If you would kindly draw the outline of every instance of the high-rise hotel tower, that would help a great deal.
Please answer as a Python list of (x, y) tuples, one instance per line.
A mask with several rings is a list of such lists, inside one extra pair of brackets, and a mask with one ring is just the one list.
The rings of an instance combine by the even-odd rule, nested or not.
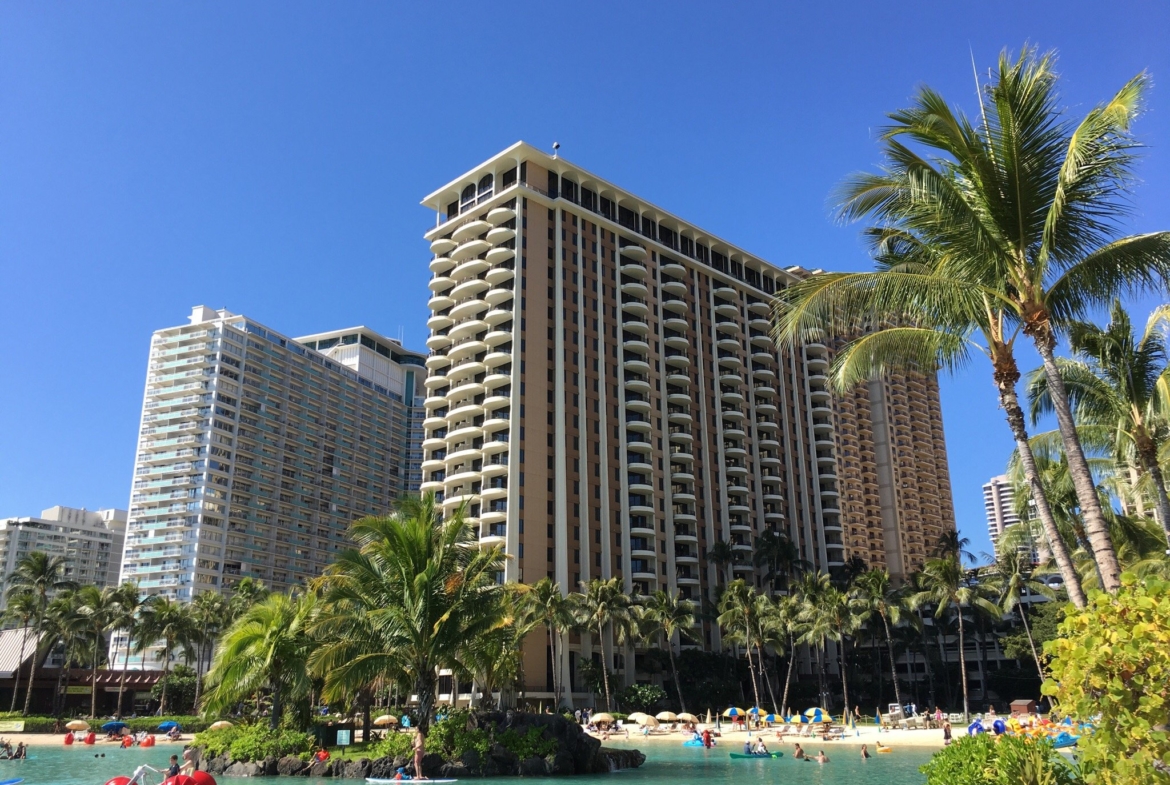
[[(397, 496), (409, 490), (410, 454), (419, 450), (420, 428), (411, 444), (413, 405), (422, 388), (424, 357), (362, 326), (292, 340), (244, 316), (200, 306), (193, 310), (188, 324), (156, 331), (152, 339), (122, 567), (122, 580), (135, 582), (145, 594), (163, 594), (185, 602), (202, 591), (227, 591), (243, 577), (254, 577), (275, 590), (285, 590), (321, 573), (338, 551), (350, 546), (346, 531), (353, 520), (368, 514), (384, 514)], [(113, 650), (120, 651), (125, 642), (115, 637)]]
[[(754, 561), (758, 537), (770, 531), (787, 533), (805, 559), (823, 570), (843, 565), (855, 551), (869, 560), (884, 547), (853, 548), (843, 519), (837, 435), (840, 412), (825, 382), (831, 347), (811, 343), (794, 352), (778, 350), (769, 336), (769, 297), (807, 271), (779, 268), (567, 162), (519, 142), (427, 196), (422, 203), (437, 212), (436, 226), (425, 234), (433, 252), (421, 490), (438, 493), (447, 512), (465, 504), (482, 542), (503, 545), (508, 555), (506, 578), (530, 583), (550, 575), (568, 591), (593, 578), (621, 577), (628, 592), (664, 589), (697, 599), (729, 575), (763, 585), (763, 571)], [(940, 434), (936, 386), (927, 387), (936, 404), (889, 421), (886, 437), (909, 442), (924, 424)], [(937, 483), (946, 500), (924, 512), (938, 531), (953, 526), (948, 481)], [(576, 658), (592, 652), (586, 635), (558, 666), (572, 679)], [(889, 537), (883, 517), (859, 515), (858, 527)], [(910, 570), (922, 560), (908, 550), (890, 569)], [(698, 643), (717, 647), (718, 630), (706, 623)], [(530, 653), (529, 674), (544, 672), (543, 651)], [(945, 481), (945, 455), (931, 454), (932, 464)], [(895, 499), (890, 527), (900, 526)], [(849, 435), (864, 442), (867, 431)]]

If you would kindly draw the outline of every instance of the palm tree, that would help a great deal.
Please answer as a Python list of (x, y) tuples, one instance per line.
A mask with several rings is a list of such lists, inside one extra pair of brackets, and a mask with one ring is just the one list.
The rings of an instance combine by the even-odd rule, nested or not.
[(271, 729), (277, 729), (286, 705), (308, 695), (312, 685), (307, 662), (315, 644), (310, 632), (317, 601), (315, 593), (309, 592), (296, 595), (273, 593), (249, 608), (225, 631), (208, 674), (208, 689), (203, 698), (204, 709), (214, 714), (224, 712), (243, 699), (265, 689), (272, 693)]
[(561, 632), (573, 625), (571, 603), (562, 591), (560, 585), (547, 576), (528, 588), (523, 599), (535, 613), (545, 628), (548, 636), (552, 668), (554, 703), (558, 708), (561, 704), (561, 698), (563, 686), (560, 682), (560, 659), (558, 655), (558, 642)]
[(104, 649), (102, 645), (104, 633), (115, 624), (118, 607), (117, 590), (111, 587), (101, 588), (91, 585), (87, 585), (78, 590), (79, 612), (86, 620), (93, 645), (91, 668), (91, 709), (89, 717), (93, 718), (97, 716), (97, 672), (100, 658)]
[(170, 671), (171, 657), (177, 647), (187, 645), (195, 633), (192, 616), (188, 605), (177, 602), (163, 595), (155, 595), (147, 598), (143, 603), (139, 613), (141, 625), (137, 645), (138, 652), (144, 652), (157, 641), (162, 640), (164, 645), (163, 655), (164, 673), (162, 679), (159, 713), (165, 716), (167, 707), (167, 684)]
[(121, 718), (123, 699), (129, 659), (134, 640), (139, 637), (139, 614), (143, 601), (136, 584), (125, 582), (115, 590), (116, 604), (111, 625), (113, 629), (123, 631), (126, 636), (126, 644), (119, 684), (117, 704), (115, 716)]
[(249, 577), (244, 577), (231, 587), (232, 593), (227, 603), (227, 613), (225, 619), (225, 624), (229, 624), (241, 616), (253, 605), (269, 597), (270, 591), (262, 581)]
[(73, 664), (83, 664), (89, 659), (92, 630), (89, 619), (83, 611), (81, 591), (69, 589), (59, 592), (50, 602), (44, 615), (43, 628), (49, 651), (60, 646), (63, 657), (62, 667), (58, 671), (58, 683), (54, 692), (53, 713), (58, 714), (63, 711)]
[[(1130, 318), (1118, 300), (1112, 305), (1110, 322), (1104, 329), (1090, 323), (1072, 322), (1067, 331), (1071, 351), (1078, 359), (1057, 358), (1055, 362), (1077, 421), (1081, 427), (1097, 427), (1110, 433), (1115, 439), (1114, 451), (1120, 464), (1136, 464), (1152, 479), (1159, 522), (1170, 537), (1170, 504), (1158, 454), (1170, 441), (1170, 370), (1164, 326), (1170, 315), (1170, 307), (1163, 306), (1154, 312), (1141, 336), (1135, 338)], [(1028, 388), (1034, 420), (1054, 409), (1047, 375), (1038, 370), (1030, 375)]]
[(224, 628), (224, 621), (228, 615), (229, 601), (216, 591), (206, 591), (197, 595), (192, 602), (190, 608), (196, 634), (192, 642), (195, 648), (196, 672), (196, 685), (194, 703), (198, 707), (203, 685), (204, 664), (209, 654), (213, 653), (218, 636)]
[[(36, 595), (27, 591), (9, 595), (4, 614), (6, 619), (15, 621), (22, 632), (20, 651), (19, 657), (14, 671), (14, 684), (10, 712), (15, 712), (20, 683), (20, 671), (25, 658), (26, 645), (31, 631), (34, 642), (34, 648), (37, 646), (37, 633), (30, 628), (30, 622), (38, 613), (38, 603)], [(34, 649), (34, 659), (36, 653)]]
[(724, 583), (730, 583), (731, 579), (730, 574), (730, 566), (734, 560), (735, 556), (733, 548), (730, 542), (723, 540), (719, 540), (712, 544), (708, 552), (708, 557), (711, 562), (723, 570), (723, 574), (718, 577), (724, 578)]
[(752, 655), (752, 650), (758, 642), (759, 622), (757, 615), (756, 590), (743, 579), (736, 579), (728, 584), (720, 599), (718, 623), (723, 630), (728, 641), (744, 645), (753, 690), (754, 706), (758, 707), (760, 703), (758, 685)]
[(343, 551), (317, 583), (325, 605), (312, 631), (321, 640), (308, 660), (313, 671), (324, 678), (324, 694), (340, 695), (366, 688), (381, 681), (410, 682), (419, 702), (419, 731), (425, 736), (429, 728), (440, 668), (458, 669), (460, 652), (474, 640), (509, 623), (503, 604), (506, 589), (495, 580), (505, 558), (499, 548), (480, 548), (461, 508), (444, 519), (432, 493), (400, 500), (391, 516), (362, 518), (351, 526), (351, 535), (358, 548)]
[(753, 563), (765, 571), (765, 576), (775, 590), (782, 581), (786, 587), (797, 574), (811, 568), (811, 564), (800, 556), (799, 548), (785, 533), (774, 530), (765, 530), (756, 539), (754, 544)]
[(1034, 579), (1030, 561), (1023, 556), (1025, 550), (1030, 554), (1030, 541), (1020, 535), (1027, 533), (1022, 527), (1013, 527), (1005, 532), (998, 544), (996, 559), (987, 578), (987, 585), (997, 593), (999, 609), (1006, 615), (1017, 609), (1041, 680), (1046, 678), (1027, 618), (1028, 608), (1021, 603), (1021, 595), (1040, 596), (1053, 599), (1056, 595), (1045, 583)]
[[(874, 217), (879, 225), (869, 232), (881, 256), (878, 273), (833, 278), (782, 295), (782, 304), (801, 306), (795, 317), (784, 307), (781, 333), (790, 338), (816, 324), (848, 339), (867, 326), (890, 325), (854, 342), (861, 350), (844, 379), (868, 378), (876, 371), (953, 369), (964, 361), (972, 332), (981, 334), (995, 369), (995, 380), (1024, 461), (1028, 462), (1026, 433), (1014, 388), (1019, 376), (1012, 348), (1019, 333), (1031, 338), (1042, 357), (1087, 532), (1107, 590), (1116, 591), (1120, 571), (1053, 353), (1061, 329), (1124, 292), (1164, 289), (1170, 266), (1170, 232), (1111, 239), (1119, 217), (1125, 214), (1135, 144), (1128, 132), (1146, 84), (1145, 74), (1132, 79), (1109, 102), (1090, 111), (1074, 129), (1061, 118), (1057, 105), (1054, 57), (1026, 49), (1016, 61), (1002, 55), (979, 122), (973, 123), (931, 90), (923, 88), (911, 108), (891, 114), (892, 124), (882, 135), (886, 165), (881, 173), (856, 176), (843, 190), (843, 217)], [(1033, 482), (1036, 504), (1073, 602), (1082, 608), (1084, 600), (1069, 559), (1062, 555), (1046, 514), (1041, 489)], [(821, 300), (813, 311), (805, 306), (809, 299)]]
[(801, 612), (803, 605), (803, 597), (797, 592), (793, 592), (788, 595), (778, 598), (775, 604), (773, 613), (769, 615), (766, 623), (774, 627), (787, 640), (788, 663), (783, 694), (780, 707), (782, 711), (787, 711), (789, 689), (796, 657), (796, 640), (803, 636), (804, 631), (801, 619)]
[(686, 708), (673, 649), (673, 640), (676, 634), (681, 638), (692, 638), (696, 617), (696, 609), (693, 603), (667, 591), (659, 589), (644, 600), (642, 607), (642, 616), (646, 623), (643, 633), (648, 638), (661, 637), (668, 655), (681, 712), (686, 712)]
[[(846, 713), (849, 706), (847, 670), (844, 650), (848, 637), (859, 629), (864, 619), (858, 612), (848, 593), (838, 588), (828, 574), (822, 572), (814, 575), (807, 575), (802, 585), (804, 597), (803, 618), (806, 626), (802, 641), (817, 646), (822, 653), (822, 674), (824, 670), (823, 662), (829, 639), (839, 644), (838, 655)], [(828, 697), (822, 688), (822, 698)]]
[(861, 609), (878, 616), (882, 623), (890, 661), (890, 668), (897, 704), (902, 705), (890, 625), (897, 625), (901, 621), (902, 609), (901, 594), (891, 583), (889, 572), (883, 568), (874, 568), (861, 575), (854, 581), (852, 593)]
[(602, 671), (607, 710), (611, 708), (611, 694), (608, 676), (611, 660), (605, 649), (605, 631), (608, 627), (612, 631), (614, 647), (625, 640), (632, 634), (634, 620), (632, 599), (623, 590), (620, 578), (615, 577), (608, 579), (594, 579), (587, 584), (582, 583), (582, 591), (572, 596), (574, 614), (580, 629), (598, 634), (598, 640), (602, 655)]
[[(9, 577), (7, 590), (9, 597), (27, 593), (35, 597), (35, 610), (30, 619), (34, 632), (39, 635), (46, 623), (46, 615), (50, 597), (59, 592), (71, 591), (77, 588), (77, 584), (66, 577), (67, 560), (62, 557), (51, 556), (45, 552), (34, 551), (20, 558), (15, 569)], [(36, 653), (30, 666), (29, 681), (22, 713), (27, 716), (30, 708), (36, 668)]]
[(933, 605), (935, 619), (940, 620), (949, 612), (953, 612), (957, 620), (960, 665), (965, 722), (969, 714), (969, 705), (965, 648), (965, 630), (963, 610), (969, 607), (978, 607), (992, 614), (997, 613), (997, 608), (980, 594), (979, 587), (970, 583), (958, 559), (952, 556), (928, 559), (921, 572), (921, 588), (912, 598), (912, 604), (916, 606)]

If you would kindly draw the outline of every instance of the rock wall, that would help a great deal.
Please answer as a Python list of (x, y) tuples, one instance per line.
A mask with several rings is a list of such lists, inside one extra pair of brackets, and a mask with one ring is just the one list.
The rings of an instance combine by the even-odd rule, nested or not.
[[(588, 735), (575, 723), (557, 715), (526, 714), (510, 712), (487, 712), (476, 715), (480, 727), (488, 727), (494, 722), (499, 730), (514, 729), (523, 735), (532, 727), (539, 727), (543, 736), (557, 741), (557, 751), (552, 755), (522, 759), (499, 744), (493, 744), (486, 756), (470, 750), (460, 760), (446, 760), (440, 755), (431, 752), (423, 758), (422, 776), (432, 778), (470, 778), (500, 776), (564, 776), (602, 773), (641, 766), (646, 757), (637, 750), (603, 748), (598, 740)], [(388, 757), (372, 760), (305, 762), (298, 757), (269, 758), (258, 762), (240, 762), (232, 760), (226, 755), (205, 759), (197, 747), (195, 753), (196, 768), (214, 774), (234, 777), (281, 776), (336, 777), (349, 779), (392, 778), (400, 766), (409, 774), (416, 776), (412, 759)]]

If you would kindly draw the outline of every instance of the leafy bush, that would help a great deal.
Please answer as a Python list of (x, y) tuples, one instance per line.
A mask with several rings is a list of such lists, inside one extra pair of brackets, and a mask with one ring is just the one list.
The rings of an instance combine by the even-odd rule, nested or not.
[(627, 687), (618, 693), (617, 697), (622, 706), (634, 711), (649, 712), (661, 701), (666, 698), (666, 692), (658, 685), (634, 684)]
[(1103, 785), (1120, 785), (1124, 783), (1170, 783), (1170, 737), (1166, 725), (1170, 704), (1170, 582), (1151, 578), (1142, 580), (1126, 572), (1118, 595), (1096, 594), (1084, 611), (1068, 610), (1058, 638), (1045, 644), (1051, 678), (1043, 686), (1043, 693), (1057, 699), (1059, 709), (1069, 713), (1074, 719), (1094, 724), (1092, 732), (1084, 734), (1078, 744), (1078, 756), (1086, 782)]
[(202, 748), (205, 755), (214, 757), (227, 752), (233, 760), (245, 762), (260, 761), (267, 757), (281, 757), (291, 755), (306, 756), (313, 746), (315, 738), (310, 734), (285, 726), (272, 730), (264, 723), (234, 725), (226, 729), (204, 731), (195, 735), (194, 744)]
[(157, 681), (151, 688), (151, 695), (156, 700), (160, 700), (164, 682), (167, 690), (167, 708), (173, 711), (188, 711), (194, 708), (197, 676), (194, 669), (178, 662), (167, 675)]
[(1076, 785), (1078, 779), (1049, 742), (1022, 737), (1004, 736), (997, 739), (989, 734), (961, 737), (954, 743), (935, 754), (929, 762), (919, 769), (927, 776), (927, 785)]
[(385, 738), (375, 743), (368, 753), (368, 757), (375, 759), (386, 757), (394, 758), (399, 757), (409, 758), (412, 754), (413, 733), (391, 732), (387, 733)]
[[(158, 733), (158, 724), (172, 720), (178, 722), (185, 733), (194, 733), (204, 730), (214, 721), (198, 716), (178, 715), (124, 718), (122, 722), (126, 723), (130, 732), (144, 731)], [(18, 712), (1, 712), (0, 721), (23, 721), (25, 725), (24, 733), (53, 733), (58, 721), (56, 717), (37, 715), (25, 717)], [(100, 727), (108, 721), (103, 719), (89, 721), (95, 732), (100, 732)], [(71, 717), (60, 719), (61, 726), (60, 733), (64, 733), (64, 725)]]
[(487, 733), (482, 728), (476, 727), (468, 728), (470, 713), (465, 710), (452, 712), (445, 718), (432, 725), (427, 737), (428, 751), (438, 753), (449, 759), (462, 757), (467, 750), (474, 749), (482, 756), (486, 756), (490, 747), (490, 740)]
[(526, 733), (522, 734), (518, 731), (510, 728), (498, 734), (495, 740), (509, 751), (515, 754), (522, 760), (533, 756), (544, 757), (554, 754), (558, 748), (557, 740), (550, 738), (546, 738), (542, 728), (535, 726), (530, 726)]

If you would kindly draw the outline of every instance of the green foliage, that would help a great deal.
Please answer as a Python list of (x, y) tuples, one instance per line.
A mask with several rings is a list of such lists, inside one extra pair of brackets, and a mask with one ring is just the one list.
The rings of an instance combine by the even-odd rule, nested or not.
[(1170, 763), (1170, 735), (1165, 728), (1170, 700), (1170, 582), (1153, 579), (1142, 581), (1126, 572), (1118, 595), (1096, 594), (1084, 611), (1070, 611), (1060, 626), (1060, 636), (1045, 645), (1052, 679), (1044, 683), (1043, 692), (1057, 699), (1059, 708), (1078, 720), (1093, 723), (1094, 730), (1082, 737), (1077, 750), (1088, 783), (1107, 785), (1127, 783), (1170, 783), (1165, 764)]
[(412, 754), (413, 733), (389, 731), (385, 738), (376, 742), (369, 752), (368, 757), (375, 759), (386, 757), (394, 758), (401, 757), (408, 757)]
[(473, 749), (483, 756), (487, 755), (491, 743), (487, 733), (482, 728), (469, 726), (470, 713), (464, 710), (451, 712), (448, 716), (432, 725), (427, 735), (428, 751), (437, 752), (448, 759), (459, 758), (467, 751)]
[(508, 729), (496, 735), (495, 740), (509, 751), (517, 755), (521, 760), (532, 757), (544, 757), (554, 754), (558, 748), (557, 741), (553, 738), (546, 738), (542, 727), (530, 726), (526, 733), (522, 734), (514, 729)]
[(155, 683), (151, 689), (151, 694), (155, 699), (159, 699), (165, 682), (167, 693), (167, 701), (170, 708), (179, 712), (185, 712), (193, 709), (196, 689), (196, 672), (191, 668), (182, 664), (176, 664), (172, 671)]
[(619, 704), (632, 711), (650, 712), (660, 701), (666, 699), (666, 693), (661, 687), (654, 685), (633, 684), (623, 689), (617, 696)]
[[(125, 718), (120, 721), (126, 723), (130, 732), (146, 731), (159, 734), (158, 725), (167, 721), (174, 721), (179, 723), (184, 732), (195, 733), (205, 730), (214, 720), (198, 716), (184, 715), (169, 715), (134, 718)], [(26, 733), (53, 733), (59, 718), (48, 716), (24, 716), (17, 710), (16, 712), (0, 712), (0, 721), (24, 721)], [(100, 726), (104, 724), (104, 720), (90, 721), (95, 731), (100, 733)], [(69, 718), (60, 719), (61, 725), (59, 732), (64, 733), (64, 724)]]
[(280, 757), (292, 755), (308, 755), (314, 744), (314, 738), (312, 734), (299, 731), (284, 725), (274, 730), (264, 723), (235, 725), (221, 730), (209, 730), (195, 735), (194, 745), (203, 748), (205, 755), (214, 757), (227, 752), (233, 760), (245, 762), (260, 761), (267, 757)]
[[(1039, 651), (1045, 642), (1055, 639), (1058, 634), (1058, 628), (1064, 617), (1064, 604), (1057, 600), (1035, 604), (1030, 608), (1020, 605), (1018, 612), (1027, 612), (1033, 638)], [(1010, 657), (1023, 660), (1031, 659), (1032, 654), (1026, 634), (1021, 625), (1000, 637), (1000, 642), (1005, 654)]]
[(1022, 737), (1006, 736), (997, 739), (989, 734), (959, 738), (956, 742), (935, 754), (929, 762), (919, 769), (927, 776), (927, 785), (1074, 785), (1078, 782), (1072, 770), (1066, 765), (1050, 743)]

